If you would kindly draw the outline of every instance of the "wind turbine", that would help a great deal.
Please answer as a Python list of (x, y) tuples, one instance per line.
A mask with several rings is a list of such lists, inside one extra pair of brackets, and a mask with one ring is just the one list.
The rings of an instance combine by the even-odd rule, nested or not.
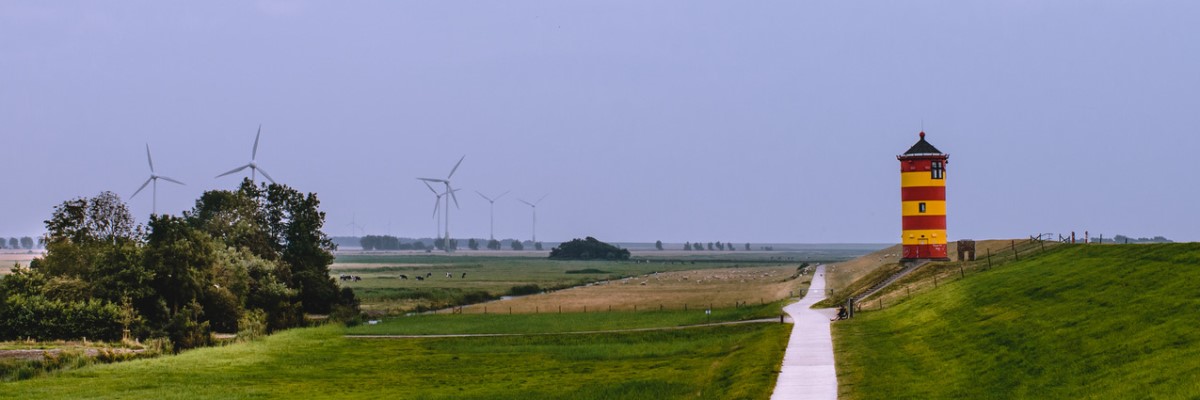
[(252, 154), (252, 158), (249, 163), (217, 176), (217, 178), (236, 173), (250, 167), (252, 172), (251, 179), (253, 184), (256, 178), (256, 173), (261, 173), (272, 183), (276, 183), (265, 170), (264, 170), (256, 164), (256, 155), (260, 137), (261, 135), (261, 124), (260, 124), (253, 147)]
[(423, 178), (416, 178), (427, 183), (430, 182), (443, 183), (445, 186), (445, 193), (442, 194), (446, 197), (446, 207), (443, 216), (445, 220), (445, 228), (443, 232), (445, 236), (443, 243), (446, 252), (451, 252), (451, 241), (449, 231), (449, 202), (453, 198), (456, 208), (459, 207), (455, 193), (457, 190), (452, 190), (450, 179), (465, 158), (465, 154), (455, 165), (445, 179)]
[(531, 203), (522, 199), (517, 199), (527, 205), (528, 205), (532, 208), (533, 220), (533, 242), (536, 247), (537, 242), (536, 239), (536, 207), (548, 194), (544, 195), (535, 202)]
[(482, 193), (478, 191), (475, 192), (478, 194), (490, 203), (490, 230), (489, 234), (490, 240), (494, 240), (494, 201), (498, 200), (508, 193), (510, 192), (507, 191), (498, 196), (495, 197), (495, 199), (490, 198)]
[(441, 224), (438, 218), (438, 214), (443, 193), (439, 193), (427, 182), (422, 182), (436, 195), (435, 203), (435, 207), (433, 211), (433, 217), (435, 221), (435, 239), (441, 237)]
[(147, 186), (153, 182), (154, 186), (152, 190), (153, 192), (153, 203), (152, 214), (156, 214), (157, 181), (161, 179), (182, 185), (186, 185), (184, 183), (168, 177), (158, 175), (155, 173), (150, 150), (148, 144), (146, 144), (147, 158), (151, 174), (147, 181), (129, 197), (131, 200)]
[(363, 235), (365, 235), (365, 225), (359, 225), (356, 221), (356, 215), (352, 215), (352, 222), (346, 225), (352, 227), (352, 236), (356, 231)]

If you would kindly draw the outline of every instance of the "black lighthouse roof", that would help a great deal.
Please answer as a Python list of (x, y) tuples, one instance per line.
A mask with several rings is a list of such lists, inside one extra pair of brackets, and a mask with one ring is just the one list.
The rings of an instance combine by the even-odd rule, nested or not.
[(939, 150), (925, 140), (925, 134), (922, 130), (919, 135), (921, 139), (909, 149), (904, 155), (918, 155), (941, 154)]

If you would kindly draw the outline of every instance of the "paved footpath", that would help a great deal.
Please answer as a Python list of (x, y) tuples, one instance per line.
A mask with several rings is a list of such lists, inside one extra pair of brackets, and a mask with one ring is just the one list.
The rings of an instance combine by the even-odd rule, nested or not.
[(816, 270), (807, 295), (797, 303), (788, 306), (783, 309), (795, 321), (784, 357), (781, 371), (771, 400), (796, 399), (837, 399), (837, 383), (830, 327), (831, 320), (836, 315), (836, 311), (830, 309), (814, 310), (809, 307), (825, 298), (825, 265), (820, 265)]

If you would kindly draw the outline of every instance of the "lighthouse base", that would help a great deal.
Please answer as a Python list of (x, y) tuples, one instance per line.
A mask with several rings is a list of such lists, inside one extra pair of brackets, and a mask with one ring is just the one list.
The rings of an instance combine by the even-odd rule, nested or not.
[(929, 244), (925, 245), (904, 245), (901, 261), (909, 261), (922, 259), (926, 259), (942, 261), (949, 261), (948, 253), (946, 244)]

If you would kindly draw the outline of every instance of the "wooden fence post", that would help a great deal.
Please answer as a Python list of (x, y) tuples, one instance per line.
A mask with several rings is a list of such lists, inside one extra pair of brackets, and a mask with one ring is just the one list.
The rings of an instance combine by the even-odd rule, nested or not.
[(1016, 261), (1019, 261), (1019, 253), (1015, 247), (1015, 240), (1011, 242), (1012, 248), (1014, 252), (1014, 257)]
[(992, 265), (990, 249), (991, 248), (987, 249), (987, 254), (988, 268), (991, 269), (992, 267)]

